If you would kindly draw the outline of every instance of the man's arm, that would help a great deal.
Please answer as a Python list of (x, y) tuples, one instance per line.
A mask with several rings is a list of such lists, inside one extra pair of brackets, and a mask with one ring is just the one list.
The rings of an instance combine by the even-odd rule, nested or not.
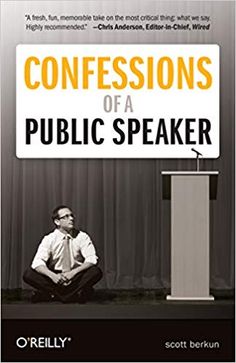
[(62, 284), (69, 280), (62, 274), (57, 274), (52, 271), (45, 265), (40, 265), (35, 268), (36, 271), (41, 274), (47, 276), (56, 284)]
[(89, 268), (95, 264), (89, 262), (85, 262), (83, 263), (79, 266), (70, 271), (62, 273), (62, 275), (67, 279), (65, 280), (70, 281), (74, 276), (82, 271), (83, 271)]
[(51, 245), (51, 240), (49, 236), (45, 236), (41, 242), (36, 253), (31, 266), (34, 270), (43, 275), (47, 276), (56, 284), (61, 284), (68, 280), (61, 274), (56, 274), (49, 269), (46, 264), (46, 263), (50, 257)]
[(68, 272), (63, 273), (63, 274), (68, 280), (69, 281), (77, 274), (97, 264), (97, 260), (98, 258), (96, 255), (96, 251), (94, 246), (89, 236), (84, 232), (83, 233), (81, 237), (80, 235), (81, 241), (81, 247), (80, 251), (82, 255), (84, 258), (84, 262), (79, 266), (72, 270)]

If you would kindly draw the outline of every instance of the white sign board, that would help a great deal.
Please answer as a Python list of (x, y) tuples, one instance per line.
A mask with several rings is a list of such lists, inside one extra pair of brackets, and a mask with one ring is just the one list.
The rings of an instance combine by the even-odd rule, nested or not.
[(195, 154), (190, 149), (195, 148), (206, 158), (218, 158), (219, 152), (219, 45), (169, 44), (147, 45), (142, 44), (88, 45), (58, 45), (18, 45), (16, 53), (16, 91), (17, 95), (16, 116), (16, 153), (18, 158), (194, 158)]

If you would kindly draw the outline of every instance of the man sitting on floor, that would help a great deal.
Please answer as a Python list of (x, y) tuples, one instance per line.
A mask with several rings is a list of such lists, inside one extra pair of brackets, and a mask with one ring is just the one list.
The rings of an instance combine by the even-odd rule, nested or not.
[(33, 294), (32, 298), (32, 302), (58, 300), (64, 303), (71, 302), (85, 302), (93, 289), (92, 286), (98, 282), (102, 276), (100, 268), (96, 266), (97, 260), (96, 252), (93, 244), (90, 238), (85, 232), (76, 230), (74, 226), (75, 217), (69, 207), (62, 205), (54, 209), (52, 218), (56, 228), (53, 232), (47, 235), (42, 239), (32, 263), (31, 267), (26, 270), (23, 277), (25, 282), (37, 289)]

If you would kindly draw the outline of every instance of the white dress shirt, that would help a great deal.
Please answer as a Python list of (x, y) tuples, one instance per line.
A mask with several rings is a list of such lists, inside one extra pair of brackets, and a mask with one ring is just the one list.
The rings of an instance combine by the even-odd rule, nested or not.
[[(32, 263), (31, 267), (34, 269), (41, 265), (47, 265), (49, 269), (56, 270), (62, 270), (62, 262), (64, 243), (65, 234), (61, 232), (56, 228), (53, 232), (47, 235), (42, 239)], [(69, 243), (70, 257), (71, 265), (71, 269), (76, 268), (84, 262), (89, 262), (96, 265), (98, 258), (93, 244), (89, 236), (83, 231), (79, 231), (75, 238), (70, 236)]]

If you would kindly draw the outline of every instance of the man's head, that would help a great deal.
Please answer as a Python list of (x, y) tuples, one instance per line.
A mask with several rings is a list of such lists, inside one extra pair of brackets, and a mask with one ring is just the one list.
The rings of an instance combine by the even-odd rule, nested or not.
[(72, 212), (70, 208), (64, 205), (60, 205), (53, 210), (52, 217), (54, 223), (59, 230), (63, 232), (70, 232), (74, 227), (74, 221), (75, 217)]

